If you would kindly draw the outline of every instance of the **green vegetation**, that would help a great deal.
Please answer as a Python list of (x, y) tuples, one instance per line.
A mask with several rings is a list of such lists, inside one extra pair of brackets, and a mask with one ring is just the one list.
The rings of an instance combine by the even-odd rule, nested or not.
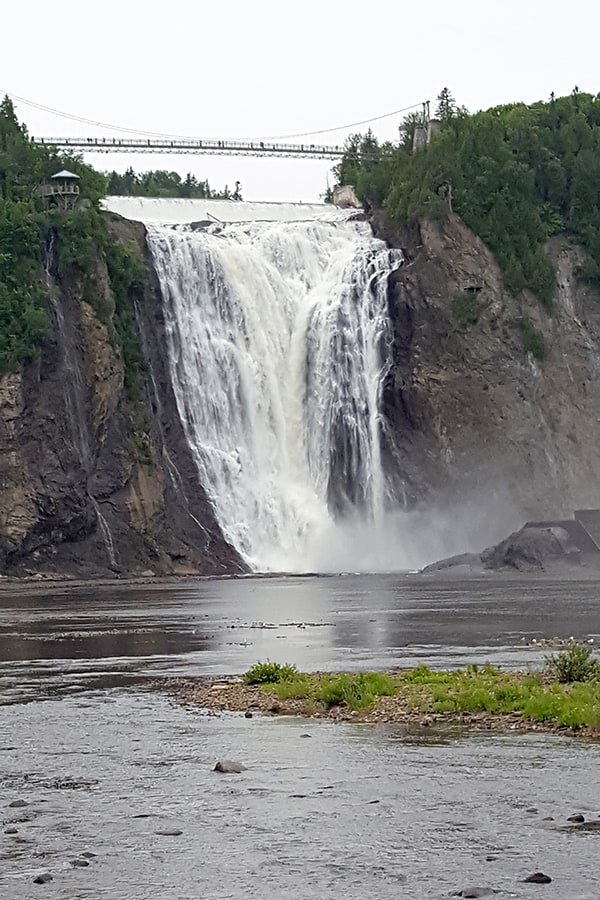
[(113, 171), (108, 176), (107, 194), (112, 195), (144, 197), (183, 198), (220, 199), (242, 200), (240, 182), (236, 182), (234, 192), (230, 191), (227, 184), (222, 191), (217, 191), (210, 187), (208, 180), (200, 181), (189, 172), (183, 180), (178, 173), (164, 170), (156, 170), (138, 174), (130, 167), (123, 175)]
[(269, 684), (270, 685), (293, 680), (298, 676), (298, 672), (295, 666), (286, 664), (282, 665), (268, 660), (264, 663), (258, 662), (245, 673), (244, 680), (246, 684), (251, 685)]
[(600, 286), (600, 96), (575, 91), (569, 96), (527, 105), (515, 103), (472, 114), (457, 106), (447, 88), (440, 94), (437, 112), (441, 130), (424, 149), (412, 153), (413, 133), (420, 119), (414, 113), (404, 121), (400, 146), (379, 145), (372, 134), (357, 135), (348, 140), (346, 153), (336, 172), (338, 182), (353, 184), (366, 207), (383, 206), (391, 218), (401, 223), (424, 217), (443, 217), (451, 207), (489, 247), (502, 269), (507, 290), (516, 293), (528, 288), (549, 310), (555, 279), (542, 245), (550, 236), (563, 233), (583, 245), (589, 257), (579, 274), (588, 281)]
[(592, 650), (589, 645), (572, 642), (565, 650), (547, 657), (546, 661), (547, 671), (561, 683), (583, 682), (600, 679), (600, 662), (592, 658)]
[(473, 291), (468, 290), (454, 296), (451, 306), (453, 320), (458, 328), (464, 330), (474, 325), (478, 322), (480, 312), (477, 294)]
[(305, 701), (305, 711), (344, 706), (352, 710), (367, 710), (381, 697), (393, 697), (399, 713), (420, 715), (435, 714), (488, 713), (494, 715), (514, 714), (534, 722), (546, 722), (557, 727), (600, 729), (600, 663), (591, 659), (588, 647), (575, 644), (556, 657), (550, 657), (546, 671), (535, 673), (510, 673), (488, 665), (480, 667), (474, 665), (454, 671), (435, 671), (423, 666), (394, 675), (375, 672), (331, 674), (307, 674), (299, 672), (296, 667), (269, 662), (255, 664), (244, 677), (245, 684), (256, 685), (283, 700), (296, 699)]
[[(105, 193), (106, 179), (76, 156), (60, 154), (53, 148), (32, 143), (24, 126), (18, 122), (10, 99), (6, 96), (0, 105), (0, 375), (18, 370), (22, 363), (35, 357), (50, 329), (48, 303), (52, 295), (52, 281), (56, 279), (93, 307), (99, 319), (107, 325), (112, 338), (122, 351), (127, 395), (133, 400), (138, 390), (143, 357), (135, 315), (135, 304), (141, 300), (146, 275), (145, 266), (135, 253), (132, 246), (120, 244), (111, 234), (107, 226), (107, 216), (100, 211), (99, 202)], [(81, 194), (86, 203), (66, 212), (47, 207), (37, 194), (37, 187), (63, 167), (78, 175)], [(111, 300), (103, 286), (98, 265), (105, 258), (115, 303), (114, 314)]]
[(531, 353), (537, 361), (542, 361), (546, 355), (546, 350), (543, 337), (535, 328), (530, 320), (526, 318), (520, 318), (517, 323), (522, 335), (524, 351)]

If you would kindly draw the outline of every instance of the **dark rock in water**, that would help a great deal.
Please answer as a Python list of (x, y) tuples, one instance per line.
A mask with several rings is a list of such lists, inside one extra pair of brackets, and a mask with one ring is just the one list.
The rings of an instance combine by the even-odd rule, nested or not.
[(9, 827), (4, 830), (5, 834), (9, 835), (13, 835), (18, 833), (18, 829), (15, 827)]
[(34, 878), (33, 881), (34, 884), (44, 884), (49, 882), (53, 880), (51, 873), (42, 873)]
[(535, 807), (531, 807), (524, 810), (529, 814), (537, 814), (539, 810)]
[(83, 868), (87, 867), (91, 864), (88, 859), (80, 858), (75, 858), (70, 860), (70, 865), (77, 868)]
[(488, 896), (494, 893), (491, 888), (483, 887), (469, 887), (463, 889), (455, 894), (455, 896), (466, 898), (479, 898)]
[(27, 801), (21, 799), (17, 799), (8, 804), (10, 808), (21, 808), (25, 807), (29, 805)]
[(158, 835), (165, 836), (179, 836), (184, 832), (180, 829), (172, 828), (167, 828), (165, 829), (161, 829), (154, 832)]
[(554, 817), (552, 816), (547, 816), (543, 818), (542, 821), (554, 821)]
[(574, 822), (567, 826), (570, 830), (582, 831), (589, 832), (595, 832), (600, 833), (600, 820), (594, 820), (592, 821)]
[(89, 851), (83, 851), (80, 855), (82, 858), (91, 859), (95, 858), (97, 855), (96, 853)]
[(531, 875), (523, 879), (523, 883), (548, 884), (552, 882), (551, 877), (541, 872), (536, 872)]
[(246, 770), (246, 768), (242, 763), (231, 760), (218, 760), (214, 768), (214, 771), (226, 774), (239, 774)]
[[(472, 573), (490, 571), (542, 571), (553, 564), (566, 565), (580, 565), (582, 555), (581, 549), (575, 544), (567, 528), (555, 523), (548, 522), (547, 526), (543, 523), (528, 524), (496, 545), (478, 554), (468, 553), (448, 558), (432, 564), (423, 569), (422, 573), (428, 574), (440, 571), (454, 570), (458, 573), (464, 573), (467, 569)], [(564, 522), (565, 526), (569, 526), (571, 522)]]
[(253, 714), (250, 710), (246, 710), (244, 714), (245, 719), (249, 719), (253, 718)]
[(576, 823), (582, 823), (585, 821), (585, 817), (581, 814), (573, 814), (567, 818), (568, 823), (569, 822)]
[(498, 859), (498, 856), (490, 855), (489, 854), (486, 858), (487, 863), (488, 862), (495, 861)]

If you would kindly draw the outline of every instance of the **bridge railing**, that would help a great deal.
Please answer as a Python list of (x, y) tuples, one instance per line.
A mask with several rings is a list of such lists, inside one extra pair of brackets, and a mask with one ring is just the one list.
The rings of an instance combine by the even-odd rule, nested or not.
[(240, 141), (209, 139), (196, 139), (127, 138), (85, 137), (78, 138), (64, 137), (31, 137), (32, 142), (68, 149), (91, 150), (102, 152), (167, 151), (227, 153), (302, 155), (338, 158), (344, 154), (344, 147), (340, 145), (306, 144), (286, 144), (264, 141)]

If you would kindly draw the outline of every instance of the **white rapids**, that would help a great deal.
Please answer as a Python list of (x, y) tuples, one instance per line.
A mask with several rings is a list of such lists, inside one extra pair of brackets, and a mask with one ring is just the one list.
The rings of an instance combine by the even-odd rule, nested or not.
[[(341, 559), (330, 550), (349, 523), (375, 530), (382, 524), (386, 503), (386, 486), (381, 457), (380, 386), (390, 361), (391, 337), (387, 308), (387, 275), (402, 262), (401, 254), (375, 239), (366, 223), (312, 221), (236, 223), (199, 230), (148, 223), (148, 239), (164, 300), (171, 374), (178, 409), (195, 461), (223, 532), (254, 568), (267, 571), (325, 571), (339, 568)], [(346, 566), (354, 570), (370, 566), (360, 555), (359, 541), (348, 547)]]

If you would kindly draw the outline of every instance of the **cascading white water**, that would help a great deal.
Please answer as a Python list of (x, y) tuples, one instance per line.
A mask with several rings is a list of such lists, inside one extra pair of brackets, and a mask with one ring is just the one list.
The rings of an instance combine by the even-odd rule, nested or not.
[[(378, 396), (383, 373), (388, 365), (391, 339), (387, 314), (387, 276), (401, 261), (401, 255), (373, 237), (367, 224), (311, 222), (240, 223), (202, 231), (153, 225), (148, 227), (149, 242), (164, 299), (171, 375), (179, 413), (202, 479), (225, 535), (257, 569), (297, 571), (328, 567), (322, 544), (339, 523), (354, 519), (376, 526), (382, 520), (385, 504), (385, 480), (381, 462)], [(361, 566), (355, 555), (347, 561), (353, 569)]]

